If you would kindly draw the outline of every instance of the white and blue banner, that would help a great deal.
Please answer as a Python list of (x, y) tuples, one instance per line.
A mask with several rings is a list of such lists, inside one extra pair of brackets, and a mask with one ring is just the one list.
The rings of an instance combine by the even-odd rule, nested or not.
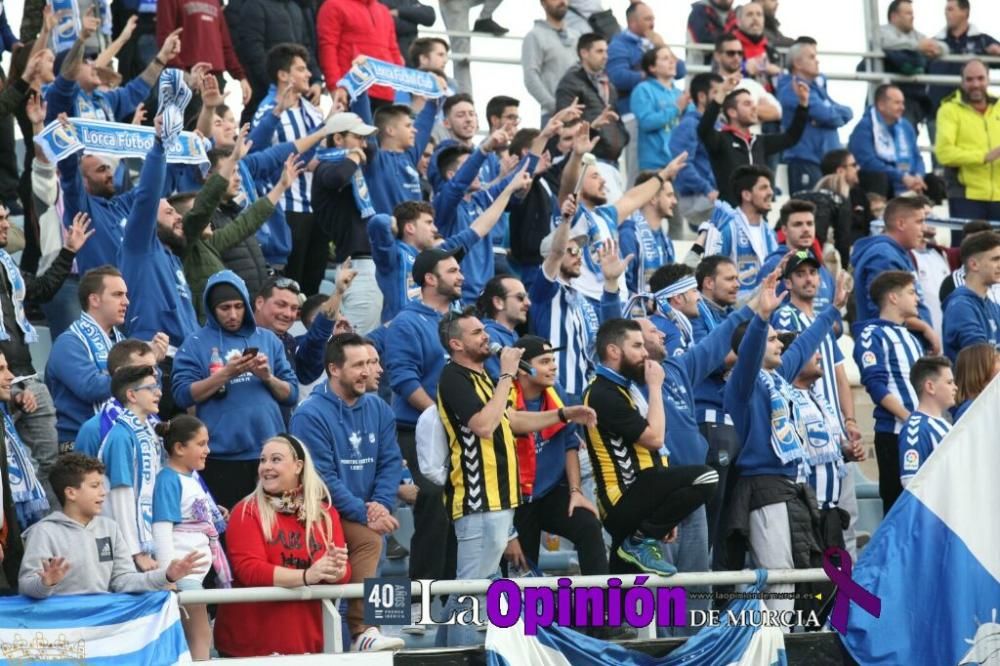
[[(75, 42), (80, 32), (81, 24), (81, 16), (79, 11), (78, 0), (48, 0), (57, 21), (56, 27), (52, 35), (52, 42), (53, 50), (58, 54), (70, 48)], [(100, 12), (100, 31), (110, 39), (112, 26), (112, 19), (109, 0), (98, 0), (97, 4)]]
[(176, 595), (166, 591), (143, 594), (114, 594), (54, 596), (40, 601), (20, 596), (0, 598), (0, 665), (44, 662), (48, 664), (86, 664), (90, 666), (118, 666), (122, 664), (165, 664), (190, 663), (191, 659), (181, 623)]
[[(35, 143), (40, 146), (51, 163), (55, 163), (77, 152), (84, 151), (88, 154), (103, 155), (119, 158), (145, 158), (154, 145), (157, 131), (152, 127), (73, 117), (68, 119), (68, 126), (55, 119), (33, 138)], [(209, 163), (204, 143), (195, 132), (180, 132), (175, 141), (165, 146), (167, 162), (196, 165), (207, 171)]]
[[(571, 629), (556, 625), (539, 627), (535, 636), (526, 636), (522, 619), (509, 628), (498, 628), (491, 624), (488, 629), (485, 645), (488, 666), (519, 666), (526, 663), (535, 666), (676, 666), (696, 664), (714, 664), (729, 666), (787, 666), (783, 634), (779, 626), (732, 625), (726, 612), (721, 612), (719, 625), (705, 627), (676, 650), (662, 657), (655, 657), (585, 635)], [(767, 606), (759, 599), (737, 599), (726, 608), (739, 618), (744, 612), (764, 611)], [(766, 571), (757, 570), (757, 583), (747, 589), (748, 593), (760, 592), (766, 581)]]
[(997, 622), (997, 611), (1000, 606), (1000, 523), (992, 512), (1000, 505), (1000, 484), (996, 481), (1000, 464), (1000, 449), (993, 433), (1000, 432), (1000, 380), (994, 379), (927, 459), (877, 529), (851, 573), (852, 580), (881, 599), (881, 617), (876, 618), (854, 603), (850, 605), (846, 633), (841, 639), (849, 652), (860, 664), (996, 664), (1000, 655), (1000, 626)]
[(448, 95), (450, 91), (441, 87), (436, 76), (432, 73), (404, 67), (372, 58), (367, 58), (363, 65), (352, 67), (336, 86), (345, 88), (352, 101), (375, 84), (387, 86), (396, 90), (427, 98), (434, 99)]

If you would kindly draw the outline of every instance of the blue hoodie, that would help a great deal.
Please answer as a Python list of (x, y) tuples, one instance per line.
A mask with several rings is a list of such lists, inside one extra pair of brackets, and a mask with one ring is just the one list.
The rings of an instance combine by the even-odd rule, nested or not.
[(718, 189), (707, 150), (699, 138), (696, 130), (703, 114), (693, 105), (689, 105), (680, 121), (670, 134), (669, 149), (672, 155), (678, 155), (684, 152), (688, 153), (687, 165), (675, 177), (674, 183), (678, 196), (706, 195), (710, 192)]
[[(175, 356), (172, 377), (172, 396), (181, 410), (196, 406), (196, 414), (205, 424), (211, 436), (211, 457), (223, 460), (255, 460), (259, 455), (264, 440), (283, 431), (285, 427), (280, 406), (294, 406), (297, 402), (299, 385), (281, 342), (273, 332), (256, 326), (250, 301), (244, 281), (231, 271), (223, 270), (213, 275), (207, 283), (203, 298), (206, 324), (187, 338)], [(249, 347), (255, 347), (268, 358), (274, 376), (290, 384), (291, 392), (286, 400), (279, 402), (261, 380), (250, 372), (228, 381), (226, 394), (221, 398), (215, 396), (196, 404), (190, 389), (194, 383), (208, 377), (212, 349), (216, 347), (224, 363), (233, 355), (239, 355)], [(224, 282), (239, 290), (246, 308), (243, 322), (239, 330), (233, 333), (224, 330), (217, 321), (208, 299), (213, 287)]]
[[(820, 283), (813, 301), (813, 307), (815, 311), (820, 311), (833, 302), (836, 290), (836, 284), (832, 275), (822, 262), (819, 269)], [(774, 270), (789, 251), (787, 245), (782, 244), (766, 258), (761, 270), (761, 276), (767, 276)], [(777, 290), (779, 295), (785, 292), (784, 280), (779, 280)]]
[(169, 336), (171, 345), (178, 346), (199, 327), (192, 301), (191, 291), (184, 276), (181, 260), (163, 246), (157, 235), (157, 220), (160, 196), (165, 175), (165, 158), (162, 145), (158, 139), (147, 156), (120, 247), (117, 263), (129, 288), (130, 303), (126, 317), (126, 327), (131, 337), (149, 341), (160, 330)]
[(850, 107), (836, 103), (830, 98), (827, 90), (825, 77), (820, 76), (810, 81), (789, 74), (780, 77), (777, 83), (777, 97), (782, 107), (782, 118), (781, 123), (783, 131), (788, 131), (799, 103), (795, 90), (794, 81), (797, 80), (809, 83), (810, 93), (808, 107), (809, 122), (798, 143), (783, 152), (783, 162), (803, 161), (819, 165), (822, 158), (828, 151), (843, 148), (837, 129), (847, 124), (854, 117)]
[[(727, 369), (721, 362), (715, 371), (699, 382), (694, 381), (698, 423), (725, 424), (728, 418), (723, 408), (723, 393), (726, 382), (724, 377)], [(699, 343), (731, 316), (735, 312), (732, 307), (722, 308), (702, 298), (699, 304), (700, 316), (691, 320), (694, 343)]]
[[(741, 343), (736, 363), (726, 384), (724, 401), (726, 409), (732, 416), (735, 427), (743, 447), (737, 461), (737, 468), (742, 476), (776, 475), (794, 479), (797, 475), (798, 461), (791, 461), (783, 464), (772, 449), (771, 439), (772, 417), (770, 400), (767, 389), (760, 377), (770, 325), (759, 316), (754, 316)], [(828, 333), (837, 319), (837, 311), (831, 306), (817, 316), (815, 323), (801, 333), (783, 354), (781, 364), (774, 371), (791, 383)]]
[(393, 320), (389, 322), (384, 346), (394, 352), (384, 356), (385, 366), (393, 391), (393, 407), (398, 423), (414, 427), (420, 414), (406, 399), (418, 388), (423, 388), (432, 400), (436, 399), (436, 392), (441, 371), (448, 357), (439, 340), (438, 327), (442, 314), (418, 300), (407, 303)]
[[(517, 332), (509, 329), (505, 326), (492, 319), (483, 319), (482, 321), (492, 343), (498, 343), (505, 347), (513, 346), (519, 336)], [(484, 361), (484, 369), (495, 383), (500, 373), (499, 356), (492, 355)]]
[[(469, 229), (471, 225), (495, 200), (526, 161), (530, 174), (538, 160), (537, 156), (530, 156), (524, 160), (506, 177), (487, 188), (474, 192), (468, 201), (464, 196), (479, 173), (480, 168), (488, 155), (480, 149), (475, 149), (452, 179), (445, 182), (433, 201), (435, 212), (435, 224), (446, 239)], [(464, 303), (473, 303), (479, 295), (486, 283), (494, 274), (494, 256), (492, 243), (487, 240), (470, 248), (461, 262), (461, 269), (463, 274), (462, 299)]]
[[(388, 215), (377, 214), (368, 221), (367, 228), (372, 254), (376, 267), (376, 280), (383, 297), (381, 320), (384, 323), (393, 319), (406, 303), (420, 298), (420, 287), (412, 280), (412, 268), (419, 250), (394, 236), (391, 228), (392, 220)], [(455, 235), (448, 237), (440, 247), (446, 250), (462, 247), (467, 252), (482, 239), (473, 229), (467, 229)]]
[(662, 363), (665, 373), (662, 392), (667, 423), (666, 444), (672, 465), (704, 465), (707, 457), (708, 444), (699, 429), (694, 397), (694, 386), (704, 381), (723, 363), (731, 347), (732, 334), (741, 323), (750, 319), (754, 313), (746, 306), (735, 312), (703, 339), (679, 356), (668, 356)]
[[(883, 160), (875, 153), (874, 136), (870, 107), (867, 107), (851, 133), (848, 144), (849, 150), (855, 157), (861, 170), (883, 173), (887, 175), (895, 192), (900, 193), (907, 191), (901, 179), (906, 174), (923, 176), (927, 172), (918, 148), (916, 132), (908, 120), (901, 118), (898, 122), (910, 155), (910, 162), (905, 164)], [(889, 133), (894, 132), (893, 128), (888, 128)]]
[(977, 343), (988, 342), (1000, 349), (1000, 306), (987, 298), (981, 297), (965, 285), (957, 288), (950, 294), (945, 302), (943, 321), (943, 350), (954, 364), (960, 351), (964, 348)]
[[(857, 240), (854, 245), (850, 262), (854, 269), (856, 308), (856, 322), (879, 318), (879, 307), (870, 300), (869, 292), (871, 284), (880, 274), (888, 270), (905, 271), (916, 275), (917, 268), (908, 252), (892, 236), (884, 235), (864, 237)], [(918, 308), (920, 319), (930, 324), (931, 320), (930, 312), (924, 301), (924, 297), (918, 280), (916, 286), (920, 300)]]
[(334, 506), (344, 519), (361, 524), (367, 524), (366, 502), (374, 501), (380, 503), (389, 511), (393, 511), (402, 468), (402, 457), (397, 440), (394, 416), (390, 407), (374, 394), (364, 394), (350, 407), (330, 389), (328, 381), (316, 387), (307, 399), (296, 410), (291, 420), (290, 431), (304, 443), (312, 455), (316, 470), (330, 489)]

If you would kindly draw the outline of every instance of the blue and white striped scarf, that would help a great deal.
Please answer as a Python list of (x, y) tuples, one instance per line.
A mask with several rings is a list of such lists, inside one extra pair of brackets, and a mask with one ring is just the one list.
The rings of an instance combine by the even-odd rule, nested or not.
[(8, 472), (8, 481), (19, 524), (23, 530), (40, 519), (48, 513), (50, 506), (43, 488), (36, 476), (30, 454), (20, 439), (12, 420), (4, 408), (3, 414)]
[(173, 68), (162, 70), (159, 80), (158, 89), (158, 113), (162, 118), (162, 133), (161, 138), (165, 150), (169, 150), (175, 146), (184, 127), (184, 113), (192, 97), (192, 92), (184, 80), (183, 71)]
[[(139, 442), (132, 463), (133, 492), (136, 503), (136, 532), (140, 549), (145, 553), (155, 552), (152, 527), (153, 519), (153, 496), (155, 480), (162, 466), (162, 444), (149, 423), (140, 421), (134, 413), (126, 409), (118, 416), (117, 423), (127, 426)], [(98, 458), (103, 460), (103, 451), (106, 443), (102, 443)]]
[[(38, 338), (37, 332), (26, 316), (24, 308), (24, 301), (26, 293), (26, 285), (18, 267), (14, 262), (11, 256), (4, 250), (0, 249), (0, 263), (5, 271), (11, 290), (10, 296), (14, 311), (16, 321), (23, 334), (25, 344), (37, 342)], [(0, 315), (0, 341), (10, 340), (10, 334), (5, 328), (4, 318)]]
[(805, 463), (806, 453), (797, 426), (802, 420), (799, 414), (798, 404), (795, 400), (793, 388), (783, 377), (776, 373), (762, 369), (758, 374), (767, 389), (771, 415), (770, 419), (771, 427), (770, 439), (773, 452), (784, 465), (793, 462)]
[[(99, 371), (106, 373), (108, 355), (113, 345), (125, 339), (124, 335), (116, 328), (112, 327), (112, 339), (89, 314), (83, 313), (79, 319), (69, 326), (68, 330), (74, 335), (79, 338), (86, 348), (90, 359), (95, 365)], [(94, 410), (96, 414), (101, 409), (101, 403), (94, 403)]]

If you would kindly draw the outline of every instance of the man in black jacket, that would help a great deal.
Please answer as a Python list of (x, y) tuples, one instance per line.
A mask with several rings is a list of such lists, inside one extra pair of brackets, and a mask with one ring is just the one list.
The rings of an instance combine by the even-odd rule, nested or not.
[[(589, 33), (580, 37), (576, 50), (581, 63), (567, 71), (556, 87), (556, 111), (570, 107), (574, 100), (583, 105), (582, 118), (595, 128), (599, 125), (598, 133), (601, 139), (592, 151), (597, 159), (611, 163), (616, 163), (630, 137), (621, 120), (611, 109), (617, 108), (618, 95), (606, 72), (608, 41), (597, 33)], [(611, 120), (601, 125), (606, 118)]]
[[(733, 191), (730, 183), (732, 174), (737, 167), (750, 164), (765, 165), (768, 156), (782, 151), (795, 145), (801, 137), (808, 121), (809, 86), (801, 82), (794, 83), (799, 103), (791, 124), (785, 133), (756, 135), (750, 130), (758, 123), (757, 106), (749, 92), (736, 86), (735, 78), (728, 78), (715, 92), (715, 97), (708, 105), (699, 123), (698, 134), (708, 153), (719, 189), (719, 198), (735, 207), (739, 205), (739, 195)], [(722, 127), (716, 131), (715, 122), (721, 112), (724, 116)]]
[(52, 299), (67, 277), (77, 252), (95, 231), (89, 230), (89, 216), (78, 212), (67, 229), (63, 248), (45, 273), (37, 277), (30, 274), (22, 274), (4, 249), (7, 245), (10, 223), (8, 210), (0, 205), (0, 353), (5, 357), (11, 372), (24, 379), (15, 385), (11, 402), (15, 409), (14, 418), (20, 439), (29, 447), (38, 465), (37, 478), (45, 488), (51, 505), (57, 506), (48, 479), (49, 473), (58, 455), (58, 443), (55, 406), (46, 385), (38, 380), (28, 345), (38, 340), (38, 334), (27, 318), (24, 307), (25, 302), (43, 303)]
[(323, 86), (321, 70), (316, 61), (316, 48), (315, 9), (311, 0), (230, 0), (226, 12), (226, 18), (230, 23), (233, 45), (239, 59), (246, 71), (253, 93), (242, 114), (241, 123), (250, 122), (258, 106), (267, 94), (272, 81), (267, 71), (267, 54), (271, 47), (283, 43), (301, 44), (309, 53), (307, 65), (311, 74), (308, 97), (313, 104), (318, 106)]

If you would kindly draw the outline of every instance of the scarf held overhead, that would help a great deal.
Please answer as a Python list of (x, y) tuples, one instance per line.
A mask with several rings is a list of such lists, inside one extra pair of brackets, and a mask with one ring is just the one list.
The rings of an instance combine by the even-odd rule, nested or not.
[(390, 87), (398, 91), (404, 92), (430, 99), (434, 99), (448, 95), (450, 91), (441, 87), (436, 76), (428, 72), (404, 67), (373, 58), (367, 58), (363, 64), (351, 68), (345, 76), (336, 84), (347, 91), (352, 101), (374, 85), (380, 85)]

